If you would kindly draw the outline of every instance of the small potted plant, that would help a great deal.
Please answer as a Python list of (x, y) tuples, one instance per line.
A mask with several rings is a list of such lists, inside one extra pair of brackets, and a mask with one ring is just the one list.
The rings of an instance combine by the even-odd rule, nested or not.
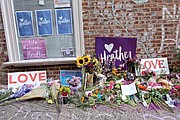
[(68, 96), (70, 93), (71, 92), (69, 87), (63, 86), (60, 87), (60, 92), (61, 96), (63, 99), (63, 103), (66, 104), (68, 99)]

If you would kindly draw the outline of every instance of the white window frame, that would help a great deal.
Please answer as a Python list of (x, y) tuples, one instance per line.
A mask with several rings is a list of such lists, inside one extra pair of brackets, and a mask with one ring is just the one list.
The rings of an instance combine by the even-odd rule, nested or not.
[(40, 59), (22, 60), (20, 58), (20, 54), (18, 44), (18, 39), (14, 13), (13, 2), (12, 0), (0, 0), (2, 16), (3, 18), (3, 22), (6, 40), (9, 61), (2, 64), (5, 66), (24, 66), (47, 65), (66, 64), (74, 64), (77, 56), (82, 56), (80, 55), (84, 54), (84, 39), (82, 23), (83, 23), (82, 18), (82, 0), (72, 0), (72, 4), (74, 25), (74, 31), (75, 43), (76, 53), (76, 57), (62, 58), (54, 58)]

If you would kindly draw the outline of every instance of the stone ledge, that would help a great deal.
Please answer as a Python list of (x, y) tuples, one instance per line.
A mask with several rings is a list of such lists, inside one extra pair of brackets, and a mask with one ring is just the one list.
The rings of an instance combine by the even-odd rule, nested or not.
[(76, 58), (53, 58), (49, 59), (40, 59), (26, 60), (22, 60), (14, 62), (6, 62), (2, 63), (2, 67), (11, 67), (9, 66), (18, 67), (31, 66), (35, 66), (50, 65), (54, 65), (69, 64), (76, 64)]

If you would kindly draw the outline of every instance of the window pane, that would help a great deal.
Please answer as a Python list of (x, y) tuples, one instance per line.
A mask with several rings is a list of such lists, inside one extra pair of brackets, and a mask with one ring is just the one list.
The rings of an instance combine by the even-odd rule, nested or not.
[[(75, 50), (75, 44), (74, 33), (62, 34), (58, 34), (57, 32), (56, 17), (55, 11), (58, 10), (67, 10), (71, 11), (71, 15), (70, 16), (72, 17), (72, 5), (70, 7), (62, 8), (54, 8), (54, 1), (52, 0), (44, 0), (44, 5), (40, 5), (39, 2), (39, 0), (13, 0), (14, 6), (14, 10), (15, 16), (17, 15), (16, 12), (20, 12), (21, 13), (25, 11), (26, 12), (32, 12), (32, 20), (33, 24), (34, 36), (22, 36), (18, 38), (19, 47), (20, 55), (21, 60), (26, 59), (33, 59), (33, 57), (31, 58), (32, 57), (25, 58), (23, 54), (28, 54), (23, 52), (28, 52), (23, 50), (22, 49), (22, 44), (21, 44), (24, 39), (26, 40), (41, 39), (45, 39), (46, 50), (47, 58), (59, 58), (72, 57), (76, 55)], [(51, 11), (52, 21), (52, 26), (53, 30), (52, 31), (52, 35), (48, 34), (43, 35), (38, 32), (36, 20), (36, 16), (37, 10), (40, 11)], [(64, 22), (64, 23), (68, 22), (67, 18), (64, 17), (66, 16), (62, 16), (66, 19), (61, 18), (66, 22)], [(71, 19), (72, 27), (72, 31), (74, 31), (73, 28), (73, 18), (72, 18)], [(17, 25), (17, 30), (18, 32), (19, 23), (15, 25)], [(16, 19), (16, 24), (18, 21), (16, 17)], [(60, 18), (61, 17), (57, 16), (58, 17)], [(63, 24), (63, 22), (60, 23)]]

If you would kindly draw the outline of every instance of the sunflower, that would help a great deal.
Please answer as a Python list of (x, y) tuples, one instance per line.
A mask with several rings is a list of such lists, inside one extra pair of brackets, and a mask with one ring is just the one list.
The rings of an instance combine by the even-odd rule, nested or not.
[(77, 66), (80, 67), (84, 65), (85, 61), (83, 57), (78, 57), (76, 61), (77, 62)]
[(87, 55), (86, 55), (82, 57), (84, 60), (86, 66), (90, 61), (91, 60), (89, 56)]
[(93, 64), (94, 66), (98, 65), (99, 61), (95, 58), (93, 60)]

